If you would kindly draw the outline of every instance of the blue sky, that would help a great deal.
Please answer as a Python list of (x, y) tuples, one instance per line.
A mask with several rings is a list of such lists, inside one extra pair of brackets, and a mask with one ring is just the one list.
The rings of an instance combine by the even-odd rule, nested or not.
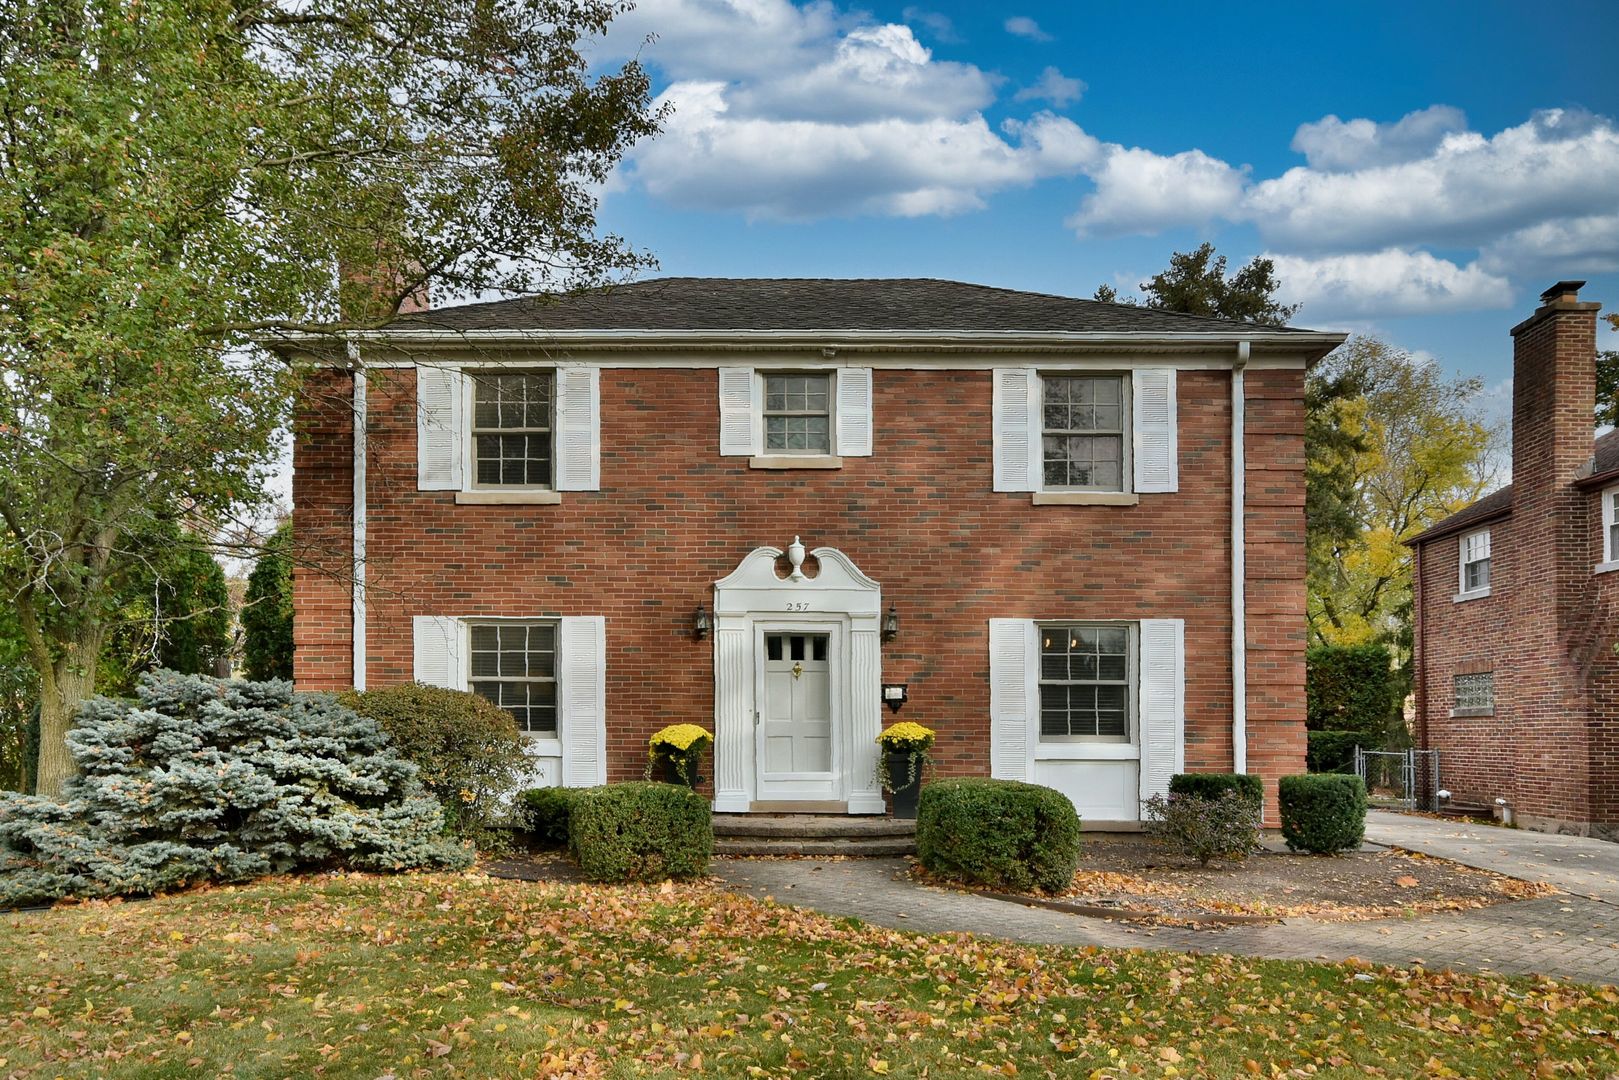
[(1534, 306), (1540, 290), (1562, 276), (1589, 279), (1585, 295), (1619, 307), (1619, 3), (1344, 3), (983, 6), (963, 3), (799, 4), (781, 0), (643, 0), (610, 34), (602, 60), (638, 49), (673, 112), (664, 135), (636, 151), (605, 194), (602, 223), (658, 257), (662, 273), (749, 276), (934, 276), (1088, 297), (1102, 281), (1126, 290), (1206, 238), (1238, 264), (1263, 251), (1276, 257), (1289, 293), (1306, 304), (1296, 324), (1375, 333), (1500, 389), (1511, 367), (1508, 329)]

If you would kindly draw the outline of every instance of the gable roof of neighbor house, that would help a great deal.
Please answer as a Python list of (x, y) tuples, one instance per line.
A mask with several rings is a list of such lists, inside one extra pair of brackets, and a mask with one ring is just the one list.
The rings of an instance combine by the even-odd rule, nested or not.
[[(1512, 507), (1512, 485), (1508, 484), (1482, 497), (1471, 504), (1430, 527), (1410, 540), (1408, 546), (1433, 540), (1452, 534), (1467, 527), (1510, 515)], [(1619, 473), (1619, 429), (1595, 439), (1593, 446), (1593, 456), (1582, 476), (1573, 481), (1578, 485), (1597, 482)]]
[(1344, 335), (1210, 318), (1142, 307), (927, 278), (863, 279), (803, 278), (799, 279), (668, 277), (573, 293), (558, 293), (441, 308), (401, 315), (384, 331), (541, 331), (636, 330), (653, 332), (746, 331), (1042, 332), (1297, 337), (1304, 348), (1335, 345)]

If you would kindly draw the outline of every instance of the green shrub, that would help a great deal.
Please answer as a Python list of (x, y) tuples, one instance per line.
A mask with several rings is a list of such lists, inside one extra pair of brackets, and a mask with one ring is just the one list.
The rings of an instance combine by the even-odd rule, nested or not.
[(1307, 766), (1311, 773), (1347, 773), (1353, 770), (1355, 746), (1376, 746), (1377, 742), (1356, 731), (1308, 731)]
[(930, 872), (970, 883), (1023, 890), (1034, 888), (1055, 892), (1068, 887), (1078, 864), (1080, 848), (1080, 820), (1069, 798), (1050, 788), (1013, 781), (976, 778), (938, 780), (921, 789), (916, 831), (919, 862)]
[(589, 879), (602, 882), (655, 881), (696, 877), (706, 873), (714, 844), (709, 802), (687, 787), (647, 781), (639, 781), (578, 790), (569, 800), (569, 845), (582, 871)]
[(339, 695), (339, 701), (359, 714), (374, 720), (389, 734), (402, 755), (418, 766), (420, 782), (441, 802), (450, 831), (483, 847), (498, 846), (503, 837), (489, 827), (508, 812), (510, 801), (530, 773), (531, 762), (526, 742), (509, 713), (476, 694), (413, 683)]
[(544, 787), (525, 790), (522, 794), (527, 829), (531, 837), (543, 846), (560, 848), (568, 845), (570, 810), (573, 797), (581, 788)]
[(1260, 776), (1253, 774), (1219, 773), (1184, 773), (1172, 775), (1168, 788), (1170, 796), (1193, 796), (1209, 800), (1217, 800), (1228, 792), (1234, 792), (1252, 806), (1255, 816), (1262, 810), (1264, 793), (1263, 782)]
[(1330, 853), (1358, 847), (1364, 838), (1367, 798), (1364, 783), (1359, 776), (1335, 774), (1309, 774), (1283, 777), (1280, 781), (1279, 794), (1282, 833), (1290, 849), (1319, 853)]
[(1380, 744), (1393, 716), (1399, 695), (1391, 657), (1386, 646), (1375, 642), (1352, 646), (1315, 646), (1306, 652), (1306, 727), (1314, 731), (1353, 731), (1367, 737), (1370, 744)]
[(79, 773), (66, 784), (63, 800), (18, 795), (0, 796), (0, 907), (42, 902), (64, 897), (146, 894), (203, 882), (244, 880), (263, 874), (309, 868), (395, 869), (466, 866), (472, 861), (466, 848), (445, 838), (440, 806), (416, 781), (416, 769), (398, 753), (375, 722), (343, 707), (330, 694), (295, 694), (289, 682), (234, 682), (162, 671), (141, 676), (135, 702), (95, 697), (84, 704), (66, 741)]
[(1146, 832), (1156, 842), (1206, 867), (1215, 858), (1242, 859), (1257, 850), (1260, 844), (1259, 821), (1255, 803), (1248, 793), (1230, 786), (1216, 797), (1194, 794), (1153, 795), (1142, 804)]
[(249, 577), (240, 616), (244, 670), (248, 678), (258, 680), (275, 678), (290, 679), (293, 674), (293, 545), (291, 520), (280, 525), (264, 545)]

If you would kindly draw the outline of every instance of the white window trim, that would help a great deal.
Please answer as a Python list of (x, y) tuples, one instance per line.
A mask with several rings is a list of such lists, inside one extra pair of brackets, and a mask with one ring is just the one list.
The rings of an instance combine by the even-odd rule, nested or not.
[(1619, 485), (1601, 490), (1600, 496), (1600, 517), (1603, 542), (1602, 547), (1603, 554), (1602, 561), (1594, 568), (1593, 573), (1603, 573), (1619, 570), (1619, 552), (1613, 551), (1612, 538), (1612, 528), (1619, 514)]
[[(1045, 499), (1037, 500), (1036, 505), (1071, 504), (1116, 505), (1136, 505), (1137, 499), (1123, 500), (1121, 496), (1135, 497), (1134, 454), (1133, 376), (1131, 371), (1060, 371), (1042, 368), (1037, 371), (1038, 399), (1035, 404), (1037, 440), (1031, 451), (1036, 479), (1035, 494), (1049, 496), (1073, 496), (1078, 498)], [(1048, 378), (1101, 378), (1116, 377), (1121, 380), (1121, 459), (1120, 488), (1053, 486), (1047, 485), (1044, 479), (1045, 396)]]
[(1484, 561), (1480, 559), (1468, 560), (1468, 551), (1470, 542), (1479, 537), (1483, 537), (1486, 551), (1484, 558), (1491, 561), (1491, 584), (1494, 580), (1493, 549), (1491, 531), (1488, 527), (1462, 534), (1458, 539), (1458, 589), (1453, 601), (1458, 603), (1491, 596), (1491, 585), (1471, 590), (1466, 588), (1466, 571), (1471, 562)]
[[(1036, 759), (1138, 758), (1140, 743), (1140, 622), (1123, 620), (1035, 620), (1037, 638), (1049, 628), (1104, 627), (1123, 627), (1127, 634), (1127, 668), (1125, 682), (1127, 693), (1126, 722), (1128, 726), (1127, 737), (1080, 735), (1047, 737), (1043, 732), (1040, 689), (1044, 682), (1039, 666), (1034, 673), (1035, 755)], [(1043, 660), (1043, 654), (1037, 647), (1036, 662)]]
[[(525, 366), (506, 368), (490, 368), (479, 365), (462, 367), (462, 406), (464, 418), (462, 487), (456, 498), (458, 504), (522, 503), (537, 504), (560, 503), (560, 490), (556, 487), (560, 456), (558, 410), (558, 369), (553, 366)], [(551, 483), (547, 485), (521, 484), (484, 484), (478, 482), (475, 427), (476, 381), (483, 372), (505, 375), (549, 375), (552, 383), (550, 429), (551, 455)], [(556, 496), (536, 498), (532, 496)]]
[[(784, 468), (791, 465), (758, 465), (753, 462), (774, 462), (800, 460), (824, 462), (836, 459), (841, 466), (837, 427), (837, 409), (838, 375), (837, 370), (788, 368), (760, 368), (755, 370), (754, 377), (758, 385), (753, 399), (759, 404), (753, 418), (756, 429), (756, 445), (761, 452), (750, 460), (752, 467), (767, 467)], [(826, 451), (810, 450), (771, 449), (767, 446), (766, 421), (768, 395), (768, 378), (795, 377), (827, 377), (827, 403), (828, 447)], [(809, 467), (836, 467), (823, 464)]]
[(533, 733), (519, 727), (519, 732), (531, 747), (542, 756), (561, 756), (563, 668), (560, 619), (498, 616), (470, 616), (459, 619), (460, 651), (460, 686), (470, 693), (477, 693), (470, 687), (473, 681), (471, 636), (474, 627), (506, 625), (550, 625), (554, 631), (553, 672), (555, 733), (550, 735)]

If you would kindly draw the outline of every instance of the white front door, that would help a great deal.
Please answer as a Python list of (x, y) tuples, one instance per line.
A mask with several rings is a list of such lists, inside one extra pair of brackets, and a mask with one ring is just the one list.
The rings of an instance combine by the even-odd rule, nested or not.
[(789, 800), (829, 800), (838, 797), (836, 751), (834, 733), (833, 636), (827, 633), (768, 630), (762, 636), (757, 752), (758, 798), (762, 801)]

